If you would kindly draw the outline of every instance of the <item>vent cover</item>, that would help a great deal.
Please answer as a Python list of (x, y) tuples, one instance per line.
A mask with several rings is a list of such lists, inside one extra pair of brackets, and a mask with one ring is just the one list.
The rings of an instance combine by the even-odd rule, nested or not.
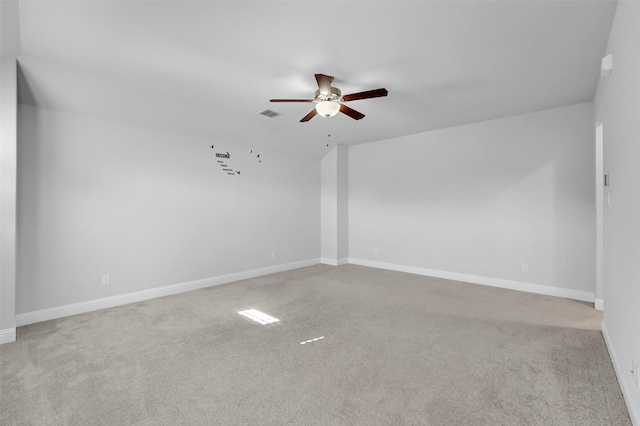
[(267, 109), (264, 110), (259, 112), (259, 114), (272, 118), (279, 116), (281, 114), (271, 110)]

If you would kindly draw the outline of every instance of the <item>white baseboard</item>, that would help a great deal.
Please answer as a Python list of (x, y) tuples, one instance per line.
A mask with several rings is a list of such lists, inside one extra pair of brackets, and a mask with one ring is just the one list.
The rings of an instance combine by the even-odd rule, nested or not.
[(605, 300), (596, 298), (594, 302), (594, 306), (596, 310), (604, 311), (604, 301)]
[(147, 300), (232, 282), (300, 268), (320, 263), (320, 259), (313, 258), (306, 260), (235, 273), (221, 276), (181, 283), (109, 297), (34, 311), (15, 315), (17, 326), (22, 326), (83, 313)]
[(615, 351), (609, 335), (607, 329), (605, 321), (603, 319), (601, 328), (605, 343), (611, 359), (620, 386), (633, 426), (640, 426), (640, 402), (632, 396), (629, 387), (629, 382), (628, 378), (630, 369), (623, 368), (622, 365), (627, 365), (627, 363), (621, 363)]
[(341, 259), (326, 258), (322, 257), (320, 263), (329, 265), (334, 266), (338, 266), (342, 265), (350, 263), (349, 262), (349, 258), (339, 258)]
[(362, 259), (353, 258), (349, 258), (349, 263), (358, 265), (409, 273), (470, 283), (490, 286), (533, 293), (541, 294), (572, 299), (594, 303), (595, 298), (595, 294), (591, 292), (582, 291), (516, 281), (487, 277), (416, 267), (386, 263)]
[(13, 328), (9, 328), (0, 330), (0, 345), (2, 344), (14, 342), (16, 341), (16, 329), (15, 327)]

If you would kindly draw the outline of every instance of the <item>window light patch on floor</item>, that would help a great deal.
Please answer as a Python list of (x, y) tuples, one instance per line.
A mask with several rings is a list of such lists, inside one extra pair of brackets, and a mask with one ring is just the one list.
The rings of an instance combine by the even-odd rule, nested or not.
[(279, 322), (280, 320), (264, 313), (255, 309), (248, 309), (250, 310), (238, 311), (239, 314), (244, 316), (250, 319), (263, 325)]

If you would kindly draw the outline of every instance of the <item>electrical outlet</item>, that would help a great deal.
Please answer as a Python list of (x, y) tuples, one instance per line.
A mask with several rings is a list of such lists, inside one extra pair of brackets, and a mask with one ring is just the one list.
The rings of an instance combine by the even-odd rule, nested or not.
[(374, 250), (373, 250), (375, 255), (378, 255), (379, 251), (378, 248), (374, 248)]
[(528, 264), (521, 264), (521, 271), (526, 273), (527, 271), (528, 273)]
[(272, 258), (276, 258), (277, 257), (277, 253), (276, 251), (272, 251)]
[(101, 282), (103, 286), (107, 286), (110, 285), (110, 275), (103, 275), (102, 278)]

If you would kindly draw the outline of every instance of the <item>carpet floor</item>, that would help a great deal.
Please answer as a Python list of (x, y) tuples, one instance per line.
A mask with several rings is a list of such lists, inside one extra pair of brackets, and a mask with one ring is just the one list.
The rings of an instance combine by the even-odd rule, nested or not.
[[(0, 424), (5, 425), (503, 425), (631, 425), (628, 413), (599, 327), (603, 316), (589, 304), (576, 301), (351, 265), (336, 267), (319, 265), (17, 328), (18, 341), (0, 346)], [(257, 309), (281, 320), (275, 324), (261, 325), (236, 313), (246, 309)]]

